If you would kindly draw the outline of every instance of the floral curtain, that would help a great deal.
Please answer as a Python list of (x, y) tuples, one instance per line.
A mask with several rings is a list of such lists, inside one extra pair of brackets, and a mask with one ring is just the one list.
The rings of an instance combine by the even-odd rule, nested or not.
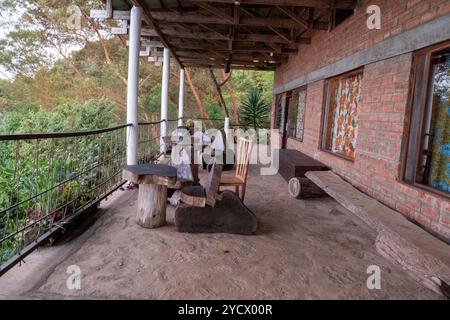
[(358, 132), (358, 109), (360, 105), (361, 99), (362, 80), (363, 74), (359, 73), (350, 76), (332, 80), (332, 88), (330, 100), (330, 114), (333, 118), (331, 133), (332, 133), (332, 142), (331, 151), (345, 156), (354, 159), (355, 157), (356, 144)]

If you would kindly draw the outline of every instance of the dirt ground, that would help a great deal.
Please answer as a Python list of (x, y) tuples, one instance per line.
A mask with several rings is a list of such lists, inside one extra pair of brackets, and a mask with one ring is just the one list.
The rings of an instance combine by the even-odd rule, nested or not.
[[(27, 263), (15, 268), (0, 279), (0, 298), (72, 299), (288, 299), (439, 299), (437, 295), (411, 278), (399, 267), (382, 258), (374, 248), (375, 234), (361, 222), (349, 214), (331, 198), (326, 198), (304, 201), (289, 198), (287, 191), (287, 183), (279, 176), (259, 176), (259, 168), (251, 168), (246, 204), (256, 215), (259, 221), (259, 230), (255, 236), (244, 236), (221, 234), (182, 234), (176, 232), (173, 223), (174, 208), (168, 209), (168, 225), (162, 228), (151, 230), (141, 228), (134, 222), (137, 197), (137, 191), (119, 191), (109, 200), (102, 204), (102, 214), (96, 223), (80, 236), (66, 244), (39, 250), (26, 259)], [(71, 264), (81, 268), (81, 290), (69, 290), (66, 285), (69, 274), (65, 272)], [(368, 277), (367, 268), (373, 265), (379, 266), (381, 270), (381, 290), (369, 290), (366, 284)]]

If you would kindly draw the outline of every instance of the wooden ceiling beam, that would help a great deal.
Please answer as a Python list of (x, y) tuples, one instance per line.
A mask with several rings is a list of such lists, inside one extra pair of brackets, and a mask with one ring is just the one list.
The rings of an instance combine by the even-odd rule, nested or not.
[[(279, 55), (271, 57), (269, 54), (257, 53), (252, 53), (244, 53), (232, 54), (232, 58), (238, 60), (259, 60), (283, 62), (288, 58), (285, 56)], [(230, 56), (226, 53), (215, 52), (207, 53), (184, 50), (177, 50), (177, 54), (181, 59), (186, 58), (199, 58), (208, 59), (210, 58), (225, 59)]]
[[(357, 0), (334, 0), (334, 5), (332, 0), (241, 0), (241, 5), (269, 5), (292, 6), (307, 7), (322, 8), (353, 9), (355, 8)], [(194, 2), (201, 2), (205, 3), (207, 2), (211, 3), (234, 4), (236, 0), (197, 0)]]
[(277, 4), (276, 8), (292, 19), (296, 23), (304, 28), (308, 29), (309, 27), (308, 21), (307, 21), (291, 10), (285, 7), (279, 6)]
[[(240, 48), (235, 46), (231, 51), (226, 48), (218, 49), (211, 46), (209, 51), (213, 51), (224, 55), (235, 54), (250, 54), (254, 53), (259, 54), (270, 54), (272, 53), (278, 55), (285, 56), (289, 54), (298, 52), (298, 50), (296, 49), (282, 48), (280, 53), (276, 53), (274, 49), (270, 47), (266, 48), (246, 47)], [(177, 53), (181, 50), (187, 51), (192, 50), (205, 50), (205, 45), (195, 45), (172, 43), (176, 49)]]
[(149, 9), (143, 0), (131, 0), (131, 1), (134, 5), (139, 6), (142, 8), (144, 20), (155, 30), (158, 35), (160, 39), (161, 43), (163, 43), (165, 47), (172, 51), (173, 52), (171, 52), (178, 64), (179, 64), (180, 68), (184, 68), (183, 64), (182, 63), (176, 55), (174, 49), (163, 33), (159, 26), (158, 22), (153, 18), (151, 13)]
[[(277, 67), (257, 67), (253, 66), (237, 65), (231, 65), (231, 69), (244, 70), (265, 71), (275, 71)], [(220, 64), (222, 65), (216, 64), (211, 64), (209, 65), (205, 63), (185, 63), (186, 67), (199, 68), (204, 68), (223, 69), (225, 65), (226, 64)]]
[(199, 7), (224, 20), (231, 24), (234, 24), (234, 18), (231, 16), (225, 13), (221, 10), (205, 2), (196, 1), (192, 1), (193, 3)]
[[(267, 64), (263, 62), (258, 61), (258, 62), (250, 60), (239, 60), (231, 59), (230, 61), (230, 65), (234, 65), (251, 66), (265, 68), (276, 67), (280, 65), (279, 63), (275, 63)], [(185, 58), (181, 58), (184, 64), (189, 64), (200, 65), (204, 64), (209, 65), (214, 65), (225, 66), (226, 62), (226, 60), (225, 59), (215, 60), (211, 60), (207, 61), (206, 59)]]
[[(178, 23), (196, 24), (200, 23), (204, 25), (212, 24), (219, 25), (230, 25), (230, 22), (215, 16), (202, 14), (198, 12), (161, 11), (154, 11), (152, 14), (153, 18), (159, 22), (165, 24), (169, 23), (180, 24)], [(270, 26), (270, 27), (286, 29), (298, 29), (300, 24), (289, 18), (280, 18), (270, 17), (270, 19), (259, 17), (254, 17), (240, 16), (238, 26), (261, 27)], [(326, 22), (315, 21), (313, 27), (315, 30), (328, 30), (328, 23)], [(115, 19), (122, 20), (129, 20), (129, 14), (119, 14), (115, 11)]]
[[(219, 33), (215, 32), (192, 32), (180, 31), (172, 28), (164, 29), (160, 30), (166, 35), (171, 37), (170, 38), (194, 39), (217, 40), (227, 41), (234, 40), (229, 36), (223, 35)], [(290, 44), (294, 41), (291, 41), (285, 37), (278, 35), (261, 34), (257, 33), (249, 34), (238, 33), (236, 36), (235, 41), (253, 42), (271, 43)], [(159, 35), (158, 31), (154, 31), (151, 29), (144, 29), (142, 35), (151, 37)], [(310, 38), (299, 37), (301, 38), (295, 39), (296, 43), (308, 44), (312, 43)]]

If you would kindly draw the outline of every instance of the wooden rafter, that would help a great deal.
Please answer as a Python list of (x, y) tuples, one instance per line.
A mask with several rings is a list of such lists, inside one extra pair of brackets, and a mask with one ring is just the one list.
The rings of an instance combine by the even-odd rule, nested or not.
[(287, 60), (290, 54), (298, 52), (298, 44), (310, 44), (314, 30), (327, 30), (333, 18), (329, 15), (337, 9), (354, 9), (358, 0), (201, 0), (165, 1), (126, 0), (129, 6), (125, 11), (123, 6), (112, 8), (112, 15), (115, 20), (129, 20), (131, 5), (143, 7), (143, 27), (142, 31), (143, 45), (151, 48), (150, 52), (157, 56), (161, 55), (160, 46), (167, 47), (180, 66), (218, 67), (247, 69), (272, 70)]
[(205, 2), (197, 1), (192, 1), (193, 3), (199, 7), (200, 7), (214, 15), (232, 24), (234, 23), (234, 18), (231, 16), (225, 13), (221, 10)]
[(175, 54), (175, 50), (174, 49), (166, 38), (166, 37), (161, 30), (157, 21), (153, 18), (149, 9), (143, 0), (130, 0), (133, 4), (141, 7), (143, 11), (144, 17), (144, 21), (145, 19), (147, 23), (152, 26), (153, 30), (155, 30), (159, 37), (161, 42), (163, 43), (166, 48), (171, 49), (172, 52), (171, 52), (177, 62), (180, 66), (182, 68), (184, 67), (182, 63), (179, 59)]
[[(355, 1), (349, 0), (336, 0), (333, 6), (331, 0), (242, 0), (241, 3), (247, 5), (269, 5), (292, 6), (305, 7), (326, 8), (349, 9), (354, 9), (355, 5)], [(196, 0), (196, 2), (223, 3), (221, 4), (234, 4), (236, 0)]]
[(307, 20), (304, 19), (295, 13), (295, 12), (288, 8), (280, 6), (277, 5), (276, 7), (285, 14), (290, 17), (293, 21), (297, 23), (301, 26), (308, 29), (310, 26)]
[[(160, 22), (169, 23), (190, 23), (195, 24), (200, 22), (204, 25), (210, 24), (221, 25), (230, 25), (231, 21), (222, 19), (212, 15), (206, 15), (201, 12), (186, 12), (164, 11), (151, 12), (153, 17)], [(269, 26), (274, 28), (291, 29), (295, 29), (299, 27), (298, 23), (289, 18), (281, 18), (271, 17), (270, 19), (259, 17), (252, 17), (240, 16), (238, 24), (240, 26), (247, 26), (262, 27)], [(317, 22), (319, 23), (314, 24), (313, 28), (319, 30), (326, 30), (329, 24)], [(236, 24), (235, 20), (232, 24)]]

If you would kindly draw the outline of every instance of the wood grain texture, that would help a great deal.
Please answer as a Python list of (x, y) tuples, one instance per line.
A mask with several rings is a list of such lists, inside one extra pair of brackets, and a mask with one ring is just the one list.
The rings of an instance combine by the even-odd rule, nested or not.
[(215, 207), (196, 208), (185, 205), (180, 205), (175, 212), (175, 224), (178, 232), (195, 233), (225, 233), (251, 235), (256, 232), (258, 223), (256, 217), (253, 212), (248, 209), (239, 198), (232, 191), (224, 191), (222, 194), (222, 200), (217, 202)]
[(379, 253), (389, 260), (398, 264), (414, 278), (438, 294), (443, 294), (430, 277), (433, 276), (438, 277), (448, 282), (450, 275), (450, 258), (448, 246), (405, 218), (399, 213), (385, 206), (361, 192), (332, 172), (309, 172), (305, 175), (313, 181), (343, 206), (377, 232), (376, 247)]
[(156, 228), (162, 226), (166, 223), (167, 190), (167, 187), (163, 185), (149, 184), (141, 184), (139, 187), (138, 203), (137, 222), (139, 225), (145, 228)]
[(206, 205), (206, 200), (205, 189), (201, 185), (199, 186), (194, 186), (186, 187), (181, 190), (181, 194), (180, 198), (181, 202), (187, 205), (195, 207), (205, 207)]
[(157, 164), (146, 164), (148, 165), (125, 166), (123, 170), (123, 179), (124, 179), (136, 184), (154, 184), (168, 186), (170, 187), (175, 186), (177, 179), (177, 169), (170, 166)]
[(216, 203), (216, 199), (219, 191), (219, 186), (222, 173), (223, 169), (223, 165), (221, 164), (214, 163), (208, 176), (208, 179), (205, 187), (206, 203), (208, 205), (212, 207), (214, 207)]
[(324, 191), (318, 186), (313, 182), (307, 178), (292, 178), (289, 182), (288, 186), (289, 194), (293, 197), (299, 199), (304, 199), (320, 197), (325, 196), (326, 192)]
[(236, 193), (241, 199), (243, 201), (245, 200), (245, 196), (247, 181), (250, 159), (253, 147), (253, 141), (239, 137), (238, 142), (236, 160), (237, 164), (236, 165), (235, 177), (222, 177), (220, 181), (220, 186), (228, 187), (229, 186), (236, 186)]
[(289, 182), (293, 177), (301, 178), (305, 178), (306, 172), (311, 171), (325, 171), (330, 170), (327, 166), (316, 160), (296, 150), (284, 149), (279, 150), (279, 172), (282, 177)]

